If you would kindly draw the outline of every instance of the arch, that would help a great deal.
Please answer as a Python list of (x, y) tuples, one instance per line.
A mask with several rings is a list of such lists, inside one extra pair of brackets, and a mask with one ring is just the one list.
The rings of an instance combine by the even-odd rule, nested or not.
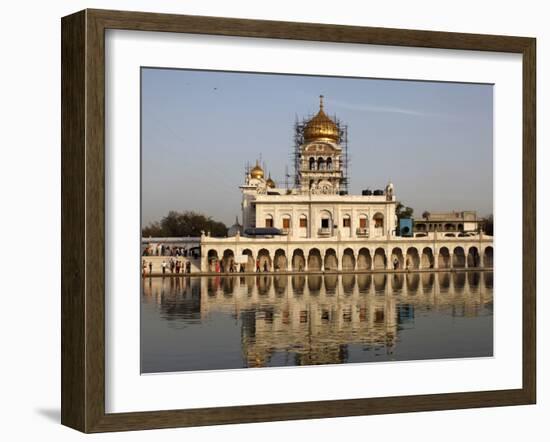
[(492, 268), (493, 266), (493, 247), (491, 246), (487, 246), (484, 251), (484, 267), (488, 268)]
[(296, 249), (293, 251), (292, 260), (292, 270), (295, 271), (305, 271), (305, 265), (306, 263), (303, 250), (301, 249)]
[(447, 233), (443, 236), (448, 237), (453, 237), (453, 238), (457, 236), (453, 233)]
[(324, 276), (324, 279), (325, 291), (327, 295), (332, 295), (336, 293), (336, 290), (338, 282), (338, 275), (336, 274), (329, 274)]
[(327, 157), (326, 164), (326, 169), (328, 170), (332, 170), (333, 162), (332, 164), (332, 159), (330, 156), (328, 159)]
[(415, 247), (409, 247), (407, 250), (406, 255), (406, 259), (405, 264), (407, 269), (419, 269), (420, 267), (420, 257), (418, 251)]
[(242, 251), (242, 255), (246, 255), (248, 256), (247, 263), (243, 266), (245, 266), (244, 270), (248, 272), (253, 272), (255, 268), (253, 253), (250, 249), (245, 249)]
[(478, 248), (474, 246), (473, 246), (468, 249), (467, 262), (467, 266), (471, 268), (475, 268), (480, 266), (480, 258)]
[(418, 273), (410, 273), (406, 274), (406, 280), (407, 290), (409, 295), (413, 295), (417, 294), (420, 284), (420, 274)]
[(424, 272), (420, 275), (422, 275), (422, 287), (424, 291), (425, 294), (431, 291), (434, 285), (435, 278), (435, 274), (432, 272)]
[(341, 229), (345, 236), (351, 236), (351, 216), (349, 213), (345, 213), (342, 217), (342, 224)]
[(231, 272), (235, 271), (235, 258), (233, 250), (229, 249), (225, 249), (223, 253), (222, 261), (222, 265), (220, 271), (223, 272)]
[(343, 292), (346, 294), (352, 294), (355, 286), (355, 281), (356, 279), (355, 274), (343, 274), (342, 277), (342, 282)]
[(261, 275), (263, 276), (258, 275), (257, 277), (256, 275), (256, 281), (258, 290), (258, 294), (261, 296), (268, 296), (271, 285), (272, 279), (270, 276), (266, 275)]
[(387, 273), (377, 273), (379, 274), (375, 274), (373, 279), (374, 281), (374, 287), (375, 293), (379, 293), (381, 294), (385, 293), (385, 290), (388, 283), (387, 280)]
[(481, 276), (480, 272), (468, 272), (467, 277), (470, 288), (476, 288), (480, 285)]
[(272, 270), (272, 260), (270, 254), (268, 250), (264, 248), (262, 248), (258, 253), (256, 270), (261, 272), (270, 271)]
[(298, 231), (300, 237), (307, 237), (307, 233), (308, 221), (307, 215), (303, 214), (301, 214), (300, 216), (299, 214), (298, 226), (299, 230)]
[(324, 270), (331, 270), (335, 271), (338, 270), (338, 260), (335, 249), (330, 248), (326, 250), (324, 260)]
[(438, 258), (438, 268), (450, 268), (451, 266), (450, 253), (448, 248), (447, 247), (443, 247), (439, 249)]
[(355, 270), (355, 266), (356, 262), (353, 250), (350, 248), (346, 248), (343, 253), (342, 260), (342, 269), (345, 270)]
[(357, 281), (358, 289), (359, 293), (368, 293), (372, 283), (372, 276), (369, 274), (358, 274), (357, 277)]
[(391, 275), (391, 282), (392, 290), (395, 292), (401, 291), (403, 288), (404, 283), (404, 279), (403, 274), (397, 273), (395, 273)]
[(274, 283), (274, 285), (275, 293), (280, 296), (286, 293), (286, 291), (288, 283), (288, 275), (276, 275), (273, 277)]
[(456, 294), (461, 293), (464, 291), (466, 282), (466, 272), (456, 272), (453, 274), (453, 278), (454, 290)]
[(317, 169), (320, 170), (325, 170), (325, 160), (321, 157), (319, 157), (317, 161)]
[(284, 233), (289, 233), (292, 227), (292, 218), (290, 214), (286, 213), (281, 216), (281, 229), (282, 227)]
[(493, 272), (483, 272), (483, 274), (484, 284), (487, 289), (492, 289), (493, 287)]
[(316, 274), (318, 275), (308, 275), (307, 280), (308, 288), (310, 296), (311, 295), (316, 295), (320, 293), (322, 282), (322, 275)]
[(454, 248), (453, 255), (453, 267), (456, 268), (464, 268), (466, 264), (466, 259), (464, 251), (465, 250), (461, 247), (456, 247)]
[(396, 270), (400, 270), (404, 269), (405, 261), (405, 259), (403, 255), (402, 249), (398, 247), (394, 247), (391, 253), (391, 259), (390, 263), (392, 267), (392, 269)]
[(421, 261), (420, 266), (420, 268), (425, 269), (433, 268), (435, 262), (433, 253), (431, 248), (429, 247), (425, 247), (422, 251)]
[(286, 271), (288, 263), (287, 262), (287, 258), (284, 250), (279, 248), (275, 251), (274, 258), (274, 270), (277, 271)]
[(316, 166), (315, 158), (311, 157), (309, 159), (309, 170), (315, 170), (315, 164)]
[(378, 212), (373, 216), (373, 220), (374, 226), (375, 228), (379, 228), (383, 229), (384, 227), (384, 216), (382, 213)]
[(219, 269), (217, 268), (219, 259), (217, 250), (211, 249), (207, 252), (207, 256), (208, 270), (211, 272), (215, 272)]
[(446, 223), (444, 226), (444, 230), (447, 231), (454, 231), (456, 230), (454, 224), (450, 223)]
[(302, 295), (304, 291), (305, 283), (306, 280), (304, 275), (294, 275), (291, 277), (292, 289), (294, 294), (297, 295)]
[(333, 220), (331, 212), (327, 210), (322, 210), (319, 214), (320, 225), (319, 226), (320, 230), (323, 231), (329, 232), (332, 228), (333, 224)]
[(273, 215), (268, 213), (268, 214), (265, 215), (265, 227), (267, 228), (274, 227), (274, 224)]
[(357, 270), (370, 270), (372, 267), (372, 259), (370, 253), (370, 251), (366, 248), (361, 248), (359, 251), (357, 259), (356, 266)]
[(386, 267), (386, 260), (387, 262), (386, 254), (385, 250), (382, 248), (377, 248), (375, 251), (373, 261), (373, 268), (376, 269), (385, 269)]
[(439, 289), (440, 293), (446, 293), (449, 291), (450, 287), (450, 281), (451, 281), (449, 272), (442, 272), (437, 274), (437, 275), (439, 282)]
[(309, 251), (308, 258), (308, 270), (313, 271), (320, 271), (322, 268), (322, 258), (319, 250), (320, 249), (314, 248)]

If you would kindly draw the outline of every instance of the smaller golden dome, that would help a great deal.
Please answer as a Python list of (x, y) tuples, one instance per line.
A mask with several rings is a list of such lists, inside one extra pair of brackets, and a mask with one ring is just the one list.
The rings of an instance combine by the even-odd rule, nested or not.
[(266, 182), (267, 187), (271, 188), (275, 188), (276, 186), (275, 182), (272, 179), (270, 175), (269, 176)]
[(317, 140), (326, 140), (338, 143), (340, 138), (339, 128), (336, 123), (325, 114), (324, 110), (323, 99), (324, 98), (321, 94), (320, 99), (320, 107), (319, 111), (306, 125), (304, 129), (304, 138), (306, 142)]
[(264, 172), (263, 170), (258, 163), (257, 161), (255, 167), (251, 169), (250, 174), (252, 178), (257, 179), (262, 179), (264, 176)]

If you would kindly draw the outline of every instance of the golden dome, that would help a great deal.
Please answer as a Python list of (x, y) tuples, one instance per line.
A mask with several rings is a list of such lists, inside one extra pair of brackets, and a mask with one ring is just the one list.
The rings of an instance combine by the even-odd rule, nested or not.
[(262, 179), (264, 176), (264, 172), (263, 170), (258, 163), (257, 161), (255, 167), (251, 169), (250, 174), (252, 178), (257, 179)]
[(274, 182), (269, 173), (269, 176), (266, 182), (267, 187), (271, 188), (275, 188), (276, 186), (275, 182)]
[(304, 129), (304, 138), (306, 142), (317, 140), (327, 140), (333, 142), (339, 142), (340, 136), (337, 124), (324, 113), (323, 98), (321, 94), (320, 99), (320, 107), (319, 111), (306, 125)]

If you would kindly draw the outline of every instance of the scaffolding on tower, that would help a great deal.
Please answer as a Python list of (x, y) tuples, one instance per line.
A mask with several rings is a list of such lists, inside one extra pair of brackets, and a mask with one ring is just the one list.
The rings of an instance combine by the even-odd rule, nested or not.
[[(330, 117), (338, 127), (340, 139), (339, 145), (342, 149), (341, 158), (341, 163), (342, 177), (340, 185), (340, 192), (343, 194), (348, 194), (350, 185), (349, 170), (350, 156), (348, 150), (348, 144), (349, 140), (348, 135), (348, 126), (344, 124), (335, 116)], [(298, 189), (301, 185), (300, 175), (301, 147), (305, 143), (304, 134), (304, 130), (307, 124), (313, 117), (311, 114), (308, 118), (302, 120), (296, 119), (294, 126), (294, 133), (293, 148), (290, 155), (290, 158), (294, 168), (294, 188)]]

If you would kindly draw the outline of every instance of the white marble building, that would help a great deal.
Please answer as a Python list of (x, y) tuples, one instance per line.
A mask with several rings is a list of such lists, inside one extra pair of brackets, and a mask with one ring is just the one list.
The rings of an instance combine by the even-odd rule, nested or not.
[(278, 186), (258, 163), (247, 171), (245, 181), (240, 187), (242, 194), (242, 225), (236, 222), (227, 238), (213, 238), (206, 233), (200, 238), (201, 256), (200, 270), (204, 272), (233, 271), (291, 271), (394, 270), (427, 268), (478, 267), (492, 267), (492, 238), (480, 231), (472, 232), (466, 238), (427, 228), (419, 237), (406, 238), (397, 236), (396, 198), (391, 181), (380, 190), (364, 192), (360, 195), (349, 195), (347, 191), (345, 150), (342, 141), (346, 134), (339, 123), (325, 114), (322, 95), (317, 114), (300, 127), (296, 156), (296, 179), (293, 188)]
[(297, 186), (292, 189), (277, 187), (271, 178), (266, 176), (259, 164), (252, 168), (247, 175), (245, 183), (240, 187), (243, 195), (242, 208), (244, 230), (257, 227), (278, 228), (291, 239), (310, 238), (322, 239), (337, 236), (341, 238), (380, 238), (390, 236), (395, 231), (396, 223), (395, 209), (396, 203), (391, 182), (377, 195), (347, 195), (343, 190), (344, 172), (339, 127), (324, 113), (322, 98), (319, 111), (305, 126), (303, 132), (303, 143), (299, 148), (299, 167), (297, 171)]

